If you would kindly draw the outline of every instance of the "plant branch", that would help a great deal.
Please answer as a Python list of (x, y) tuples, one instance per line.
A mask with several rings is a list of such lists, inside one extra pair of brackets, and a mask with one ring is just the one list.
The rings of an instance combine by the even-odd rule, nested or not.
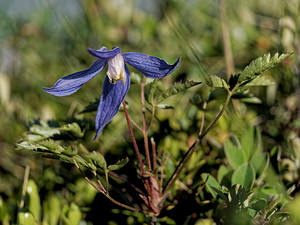
[(141, 88), (141, 94), (142, 112), (143, 128), (144, 144), (145, 150), (147, 161), (149, 171), (151, 171), (152, 170), (151, 163), (148, 140), (146, 122), (145, 108), (145, 104), (144, 87), (144, 83), (142, 83), (140, 84)]
[(129, 130), (133, 143), (139, 163), (142, 176), (144, 176), (145, 172), (144, 170), (144, 166), (140, 155), (139, 149), (137, 145), (135, 137), (131, 126), (129, 117), (128, 112), (126, 106), (125, 99), (123, 102), (123, 106), (125, 115), (127, 122)]
[(26, 191), (26, 189), (28, 182), (30, 170), (30, 168), (27, 164), (25, 168), (24, 179), (22, 189), (22, 193), (21, 200), (19, 206), (19, 210), (23, 208), (24, 206), (24, 202)]
[(209, 125), (202, 134), (198, 135), (198, 137), (185, 154), (168, 181), (165, 187), (164, 186), (163, 194), (166, 194), (172, 186), (177, 179), (180, 174), (182, 170), (185, 166), (188, 161), (196, 149), (196, 148), (201, 141), (215, 124), (222, 115), (224, 112), (231, 98), (232, 92), (231, 93), (228, 89), (228, 95), (226, 100), (221, 110), (217, 115), (216, 117)]
[(145, 184), (148, 195), (148, 200), (151, 206), (151, 190), (148, 178), (144, 178), (147, 176), (145, 176), (144, 165), (141, 159), (141, 158), (138, 146), (137, 145), (135, 137), (130, 123), (128, 112), (126, 106), (125, 99), (123, 102), (124, 111), (128, 126), (133, 143), (138, 159), (141, 171), (141, 176), (142, 174), (143, 179), (145, 179), (145, 180)]
[(80, 172), (88, 183), (96, 190), (101, 193), (105, 195), (110, 201), (119, 206), (127, 209), (133, 211), (137, 211), (137, 212), (141, 211), (137, 208), (129, 206), (118, 201), (112, 198), (108, 193), (109, 192), (105, 192), (105, 190), (98, 178), (97, 181), (101, 184), (100, 188), (101, 186), (103, 189), (103, 190), (101, 189), (90, 180), (84, 173), (80, 168), (75, 159), (74, 158), (72, 159), (75, 165)]

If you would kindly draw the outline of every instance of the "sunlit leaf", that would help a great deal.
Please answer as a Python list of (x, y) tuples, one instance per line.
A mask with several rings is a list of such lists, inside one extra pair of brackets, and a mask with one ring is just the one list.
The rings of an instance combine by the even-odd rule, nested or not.
[(223, 88), (228, 89), (228, 86), (225, 80), (220, 77), (219, 77), (215, 75), (210, 75), (209, 77), (209, 81), (207, 83), (208, 86), (216, 88)]
[(239, 77), (238, 82), (241, 83), (253, 79), (270, 69), (273, 68), (279, 64), (285, 59), (292, 54), (283, 54), (279, 55), (277, 52), (272, 58), (270, 54), (267, 54), (252, 61), (241, 73)]
[(239, 184), (243, 186), (241, 187), (244, 187), (246, 191), (250, 191), (254, 183), (255, 179), (255, 171), (251, 164), (245, 163), (235, 170), (232, 177), (232, 185)]

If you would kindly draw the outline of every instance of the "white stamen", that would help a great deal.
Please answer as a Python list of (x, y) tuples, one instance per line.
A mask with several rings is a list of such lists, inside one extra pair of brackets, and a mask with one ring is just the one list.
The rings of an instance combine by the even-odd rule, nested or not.
[(120, 53), (113, 58), (108, 60), (108, 68), (107, 75), (111, 83), (115, 84), (118, 80), (122, 80), (122, 82), (124, 85), (126, 81), (126, 77), (124, 60), (121, 54)]

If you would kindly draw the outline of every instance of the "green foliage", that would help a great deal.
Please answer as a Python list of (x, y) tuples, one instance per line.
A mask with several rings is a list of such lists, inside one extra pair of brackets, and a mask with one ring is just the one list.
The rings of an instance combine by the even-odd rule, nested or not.
[(201, 84), (201, 82), (189, 81), (184, 81), (186, 82), (174, 84), (171, 88), (169, 88), (161, 93), (161, 94), (154, 98), (156, 103), (160, 103), (169, 97), (170, 97), (179, 93), (185, 91), (190, 88), (195, 86)]
[(270, 69), (275, 67), (276, 66), (289, 56), (292, 54), (283, 54), (279, 55), (277, 52), (272, 58), (270, 54), (267, 54), (254, 60), (243, 70), (239, 76), (238, 80), (238, 84), (239, 83), (247, 82), (259, 76), (263, 73)]
[(114, 164), (108, 166), (108, 170), (111, 171), (118, 170), (125, 166), (129, 161), (128, 157), (125, 158), (118, 161)]
[(177, 83), (175, 84), (171, 87), (167, 89), (165, 89), (161, 83), (160, 84), (158, 80), (153, 80), (153, 82), (149, 84), (148, 90), (146, 93), (146, 98), (148, 102), (148, 103), (157, 105), (166, 99), (181, 92), (185, 91), (190, 88), (195, 86), (201, 84), (201, 82), (189, 81), (185, 81), (181, 83)]
[(43, 204), (43, 209), (44, 213), (43, 218), (43, 223), (44, 223), (48, 225), (57, 225), (59, 222), (60, 217), (62, 208), (62, 204), (59, 199), (56, 195), (50, 195), (47, 200)]
[(237, 168), (234, 172), (232, 176), (232, 185), (238, 184), (242, 185), (242, 186), (246, 191), (250, 191), (251, 190), (255, 180), (255, 171), (251, 164), (246, 163)]
[(216, 190), (216, 189), (219, 190), (221, 189), (221, 187), (217, 180), (213, 177), (211, 176), (207, 173), (202, 173), (204, 174), (201, 174), (202, 179), (204, 180), (205, 184), (208, 189), (208, 191), (212, 194), (215, 199), (218, 193)]

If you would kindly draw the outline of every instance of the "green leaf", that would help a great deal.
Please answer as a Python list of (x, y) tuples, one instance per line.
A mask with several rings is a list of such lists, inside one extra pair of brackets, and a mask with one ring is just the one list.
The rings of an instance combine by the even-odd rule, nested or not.
[(261, 174), (265, 171), (269, 164), (269, 158), (267, 154), (260, 152), (262, 151), (258, 151), (252, 156), (251, 161), (250, 161), (254, 168), (257, 174)]
[(207, 173), (202, 173), (201, 176), (204, 182), (206, 182), (205, 184), (208, 190), (213, 196), (215, 199), (218, 194), (213, 188), (217, 189), (221, 191), (221, 187), (217, 180), (214, 177)]
[(269, 86), (277, 84), (270, 78), (266, 76), (259, 76), (252, 80), (248, 83), (244, 86), (246, 87), (255, 86)]
[(52, 195), (44, 202), (43, 219), (44, 224), (45, 222), (49, 225), (56, 225), (58, 224), (61, 212), (61, 205), (60, 201), (57, 196), (53, 195)]
[(250, 81), (250, 80), (255, 78), (268, 70), (275, 67), (276, 66), (289, 56), (292, 54), (282, 54), (280, 55), (277, 53), (271, 58), (270, 54), (267, 54), (252, 61), (242, 72), (239, 77), (238, 82), (239, 83), (245, 82), (246, 81)]
[(251, 127), (242, 137), (241, 140), (242, 151), (243, 151), (246, 158), (244, 159), (248, 162), (253, 154), (257, 151), (258, 147), (257, 132), (255, 127)]
[(29, 180), (27, 185), (26, 192), (26, 197), (28, 200), (28, 208), (31, 213), (36, 220), (36, 221), (40, 221), (41, 212), (40, 199), (37, 186), (33, 180)]
[(246, 162), (245, 157), (241, 149), (235, 146), (228, 140), (227, 139), (224, 146), (225, 154), (231, 166), (235, 169), (236, 169), (241, 165)]
[(94, 151), (93, 152), (86, 156), (89, 160), (97, 166), (101, 167), (100, 168), (105, 170), (107, 168), (107, 164), (105, 159), (103, 155), (98, 152)]
[(207, 83), (208, 86), (215, 88), (223, 88), (228, 89), (228, 86), (225, 80), (220, 77), (219, 77), (215, 75), (211, 75), (210, 74), (209, 79)]
[(64, 207), (62, 211), (62, 224), (65, 225), (79, 225), (82, 216), (81, 212), (79, 208), (76, 204), (72, 203), (71, 204), (69, 208), (66, 204)]
[[(86, 168), (94, 171), (96, 170), (96, 166), (89, 160), (89, 162), (85, 160), (82, 156), (76, 155), (72, 157), (77, 163), (79, 167), (84, 168)], [(61, 157), (60, 159), (62, 159)]]
[(238, 92), (232, 95), (233, 100), (234, 99), (238, 99), (243, 102), (247, 103), (258, 104), (262, 103), (262, 101), (258, 98), (252, 95), (246, 93), (240, 92)]
[(174, 109), (174, 107), (166, 104), (159, 104), (155, 106), (158, 108), (163, 109)]
[(155, 98), (156, 103), (159, 103), (163, 101), (169, 97), (175, 95), (188, 89), (197, 85), (201, 84), (201, 82), (187, 81), (186, 81), (182, 83), (178, 83), (174, 85), (170, 88), (165, 91), (160, 95)]
[(33, 134), (41, 136), (41, 138), (45, 139), (51, 137), (52, 137), (57, 134), (60, 134), (60, 130), (58, 128), (54, 128), (50, 127), (45, 123), (41, 122), (41, 125), (34, 125), (30, 127), (30, 132)]
[(34, 219), (33, 215), (29, 212), (21, 212), (17, 214), (18, 224), (21, 225), (38, 225), (39, 223)]
[(60, 130), (64, 131), (69, 132), (76, 137), (80, 138), (83, 137), (83, 133), (84, 134), (81, 130), (80, 126), (76, 123), (69, 123), (71, 124), (66, 124), (61, 127)]
[(116, 163), (112, 165), (108, 166), (108, 170), (111, 171), (118, 170), (125, 166), (129, 161), (128, 157), (125, 158), (120, 160)]
[(245, 163), (235, 170), (232, 177), (232, 185), (239, 184), (243, 187), (244, 187), (246, 191), (250, 191), (254, 183), (255, 179), (255, 171), (251, 164)]
[(68, 215), (69, 221), (70, 221), (72, 225), (79, 225), (82, 215), (80, 210), (78, 206), (74, 203), (71, 203), (71, 205), (69, 209)]

